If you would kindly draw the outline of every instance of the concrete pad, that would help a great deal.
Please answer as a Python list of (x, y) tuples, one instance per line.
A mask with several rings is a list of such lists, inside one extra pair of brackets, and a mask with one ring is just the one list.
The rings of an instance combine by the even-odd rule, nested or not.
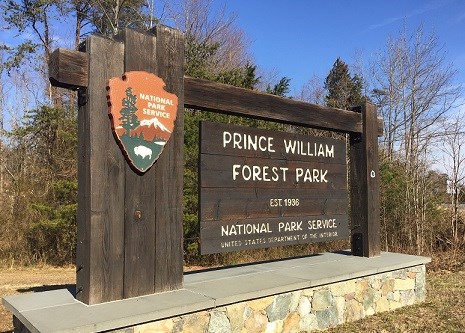
[(225, 278), (230, 278), (253, 274), (261, 271), (254, 266), (240, 266), (242, 267), (223, 268), (207, 270), (196, 272), (191, 273), (191, 272), (184, 274), (184, 284), (207, 283), (205, 282), (213, 281)]
[(59, 290), (47, 291), (39, 293), (33, 293), (23, 294), (11, 296), (4, 296), (2, 302), (7, 309), (17, 316), (20, 312), (27, 311), (55, 306), (70, 304), (76, 302), (74, 296), (66, 289), (61, 289)]
[(333, 253), (324, 253), (322, 254), (317, 254), (298, 258), (294, 258), (286, 260), (279, 260), (262, 263), (256, 264), (255, 267), (258, 270), (268, 271), (272, 270), (281, 269), (287, 269), (297, 267), (312, 265), (317, 265), (320, 263), (341, 260), (340, 255)]
[(185, 284), (185, 288), (204, 295), (215, 300), (215, 305), (220, 306), (250, 299), (254, 299), (301, 288), (307, 285), (307, 281), (299, 278), (278, 274), (275, 272), (260, 272), (252, 274), (220, 279), (206, 283)]
[[(357, 262), (357, 260), (348, 259), (338, 261), (324, 262), (317, 265), (302, 266), (279, 271), (282, 275), (306, 280), (308, 283), (306, 288), (330, 283), (348, 280), (362, 276), (362, 271), (360, 266)], [(368, 271), (365, 267), (363, 270), (363, 276), (371, 273), (377, 273), (376, 269), (372, 268)]]
[(363, 259), (365, 267), (372, 267), (378, 270), (376, 272), (384, 272), (401, 269), (414, 266), (426, 264), (431, 262), (431, 258), (404, 254), (387, 252), (383, 252), (381, 256), (377, 257), (369, 258), (359, 258)]
[[(187, 290), (181, 290), (139, 297), (89, 306), (75, 300), (71, 303), (45, 307), (40, 309), (26, 310), (15, 314), (26, 326), (32, 332), (92, 332), (110, 330), (115, 328), (128, 326), (165, 318), (177, 315), (181, 313), (187, 313), (214, 307), (214, 301), (204, 296)], [(22, 295), (21, 303), (27, 301), (27, 295)], [(15, 306), (14, 299), (10, 306)], [(47, 298), (48, 294), (41, 297)], [(47, 301), (51, 304), (52, 300)]]

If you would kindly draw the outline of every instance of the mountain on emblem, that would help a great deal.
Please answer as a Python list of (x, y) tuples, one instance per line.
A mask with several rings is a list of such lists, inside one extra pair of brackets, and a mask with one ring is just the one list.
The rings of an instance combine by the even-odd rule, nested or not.
[(122, 78), (113, 78), (109, 80), (107, 88), (108, 92), (107, 96), (109, 108), (109, 114), (114, 135), (128, 162), (132, 168), (139, 172), (145, 172), (152, 166), (159, 157), (172, 134), (176, 117), (178, 101), (177, 96), (164, 90), (165, 84), (163, 80), (154, 74), (140, 71), (126, 72)]

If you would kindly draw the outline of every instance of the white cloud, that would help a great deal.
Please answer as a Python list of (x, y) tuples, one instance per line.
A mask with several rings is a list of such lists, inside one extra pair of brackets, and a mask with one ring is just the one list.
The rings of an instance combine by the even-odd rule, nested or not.
[(380, 23), (371, 25), (367, 30), (374, 30), (390, 25), (396, 22), (424, 14), (424, 13), (435, 10), (446, 5), (448, 1), (432, 1), (427, 3), (422, 7), (400, 15), (391, 17), (386, 19)]

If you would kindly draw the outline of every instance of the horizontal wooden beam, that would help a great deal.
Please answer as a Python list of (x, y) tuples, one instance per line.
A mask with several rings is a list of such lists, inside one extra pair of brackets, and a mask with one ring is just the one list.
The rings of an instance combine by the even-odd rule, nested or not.
[[(237, 87), (201, 79), (189, 77), (184, 77), (184, 99), (185, 107), (207, 111), (266, 120), (295, 125), (349, 133), (363, 133), (361, 113), (322, 106)], [(57, 49), (51, 55), (49, 72), (52, 85), (75, 90), (87, 87), (88, 83), (88, 57), (86, 53), (64, 49)], [(382, 119), (378, 117), (378, 136), (383, 134), (383, 124)]]
[(51, 84), (54, 86), (75, 90), (87, 87), (88, 83), (88, 54), (84, 52), (60, 48), (54, 51), (50, 56), (49, 67), (49, 75)]
[[(305, 126), (334, 131), (362, 133), (362, 121), (360, 113), (317, 105), (278, 96), (201, 79), (189, 77), (184, 77), (185, 91), (185, 107), (240, 116), (273, 121), (300, 126)], [(382, 132), (382, 121), (381, 123), (381, 134)]]

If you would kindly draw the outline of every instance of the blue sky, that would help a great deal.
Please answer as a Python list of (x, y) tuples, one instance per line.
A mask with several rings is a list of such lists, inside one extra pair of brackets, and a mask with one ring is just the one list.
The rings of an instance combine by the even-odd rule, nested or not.
[[(396, 36), (406, 26), (410, 35), (422, 24), (425, 32), (434, 32), (446, 55), (446, 63), (453, 63), (458, 72), (455, 83), (465, 85), (465, 0), (392, 0), (376, 1), (360, 0), (356, 1), (342, 0), (317, 1), (305, 0), (211, 0), (214, 7), (226, 5), (228, 11), (237, 14), (236, 25), (243, 30), (250, 41), (249, 50), (258, 66), (268, 72), (277, 72), (278, 77), (286, 76), (291, 79), (291, 88), (290, 95), (297, 95), (301, 88), (315, 73), (323, 81), (337, 57), (341, 57), (347, 64), (354, 64), (357, 55), (363, 58), (365, 70), (375, 54), (384, 48), (388, 36)], [(73, 31), (54, 29), (55, 36), (62, 41), (61, 46), (72, 47)], [(2, 31), (1, 42), (12, 43), (16, 39), (13, 31)]]
[[(366, 68), (376, 52), (382, 50), (388, 37), (397, 35), (406, 24), (409, 34), (422, 24), (426, 32), (434, 32), (446, 55), (446, 61), (453, 64), (460, 71), (455, 82), (465, 85), (465, 0), (386, 0), (382, 1), (354, 0), (330, 0), (326, 1), (298, 0), (211, 0), (214, 7), (226, 5), (228, 11), (236, 14), (238, 27), (244, 31), (250, 42), (250, 52), (258, 66), (267, 71), (277, 71), (279, 77), (286, 76), (291, 79), (291, 95), (297, 94), (301, 87), (315, 74), (324, 80), (337, 57), (341, 57), (347, 64), (353, 64), (357, 53), (362, 56)], [(64, 47), (71, 47), (73, 32), (55, 29)], [(15, 33), (10, 31), (2, 31), (1, 42), (13, 43)]]
[(365, 64), (379, 51), (383, 48), (389, 35), (394, 36), (406, 25), (409, 33), (413, 33), (421, 23), (426, 32), (434, 32), (446, 55), (446, 61), (453, 64), (459, 71), (456, 82), (465, 84), (465, 0), (452, 0), (424, 1), (420, 0), (362, 1), (335, 0), (327, 1), (293, 0), (286, 1), (278, 0), (235, 0), (227, 2), (227, 9), (237, 14), (237, 25), (244, 30), (250, 41), (250, 51), (258, 65), (268, 70), (277, 70), (280, 76), (291, 77), (291, 94), (297, 93), (301, 86), (315, 74), (324, 79), (338, 56), (351, 65), (357, 53), (362, 54)]

